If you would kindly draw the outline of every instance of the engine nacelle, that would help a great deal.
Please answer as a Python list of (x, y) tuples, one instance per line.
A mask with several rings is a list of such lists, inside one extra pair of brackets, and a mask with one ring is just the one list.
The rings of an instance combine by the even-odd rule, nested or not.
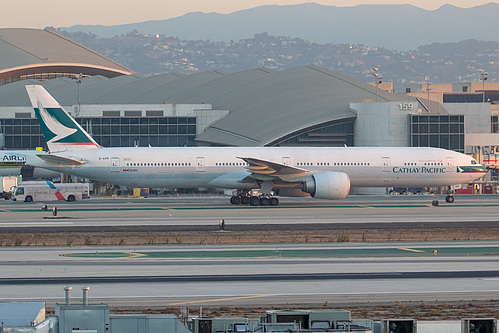
[(280, 188), (275, 191), (276, 195), (280, 196), (289, 197), (308, 197), (311, 195), (310, 194), (303, 191), (299, 188)]
[(346, 173), (338, 172), (325, 172), (327, 173), (316, 174), (312, 176), (303, 183), (303, 191), (309, 193), (312, 197), (322, 199), (344, 199), (348, 196), (350, 189), (350, 181), (349, 177)]

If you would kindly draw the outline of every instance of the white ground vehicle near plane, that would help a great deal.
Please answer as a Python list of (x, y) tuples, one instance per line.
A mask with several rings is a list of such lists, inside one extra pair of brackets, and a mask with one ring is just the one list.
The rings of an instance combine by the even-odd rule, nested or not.
[(55, 184), (49, 181), (30, 181), (21, 183), (13, 190), (12, 200), (17, 201), (33, 202), (34, 201), (54, 201), (59, 200), (72, 202), (90, 198), (89, 191), (89, 183), (57, 183)]

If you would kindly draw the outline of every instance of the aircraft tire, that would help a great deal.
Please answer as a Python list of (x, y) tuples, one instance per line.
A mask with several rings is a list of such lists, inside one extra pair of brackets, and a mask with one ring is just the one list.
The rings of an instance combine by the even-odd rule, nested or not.
[(453, 203), (454, 201), (454, 197), (452, 195), (448, 195), (445, 200), (446, 200), (447, 203)]
[(233, 198), (233, 204), (237, 205), (241, 203), (241, 198), (239, 196), (235, 196), (231, 198)]
[(270, 199), (266, 197), (262, 197), (261, 199), (260, 197), (260, 205), (263, 206), (269, 206), (270, 202)]
[(245, 195), (246, 196), (241, 196), (241, 204), (249, 204), (250, 202), (250, 197)]
[(279, 200), (277, 198), (273, 197), (270, 200), (270, 206), (277, 206), (279, 204)]
[(254, 196), (253, 195), (250, 199), (249, 205), (250, 204), (252, 206), (259, 206), (260, 204), (260, 199), (258, 197)]

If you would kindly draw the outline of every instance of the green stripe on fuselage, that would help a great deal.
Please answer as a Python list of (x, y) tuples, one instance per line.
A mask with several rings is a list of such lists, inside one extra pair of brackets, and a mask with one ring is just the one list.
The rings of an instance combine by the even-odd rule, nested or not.
[(481, 165), (473, 165), (471, 166), (458, 166), (457, 168), (457, 172), (460, 173), (485, 173), (486, 171), (486, 169)]

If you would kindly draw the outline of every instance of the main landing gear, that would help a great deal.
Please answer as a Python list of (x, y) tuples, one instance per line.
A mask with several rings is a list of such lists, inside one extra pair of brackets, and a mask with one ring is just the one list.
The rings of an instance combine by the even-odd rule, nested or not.
[(252, 206), (276, 206), (279, 204), (279, 200), (277, 198), (268, 196), (254, 196), (243, 195), (239, 196), (232, 196), (230, 199), (230, 203), (235, 205), (242, 204), (248, 204)]
[(454, 191), (450, 188), (452, 187), (448, 187), (447, 191), (447, 195), (445, 199), (447, 203), (453, 203), (454, 201), (454, 196), (453, 198)]

